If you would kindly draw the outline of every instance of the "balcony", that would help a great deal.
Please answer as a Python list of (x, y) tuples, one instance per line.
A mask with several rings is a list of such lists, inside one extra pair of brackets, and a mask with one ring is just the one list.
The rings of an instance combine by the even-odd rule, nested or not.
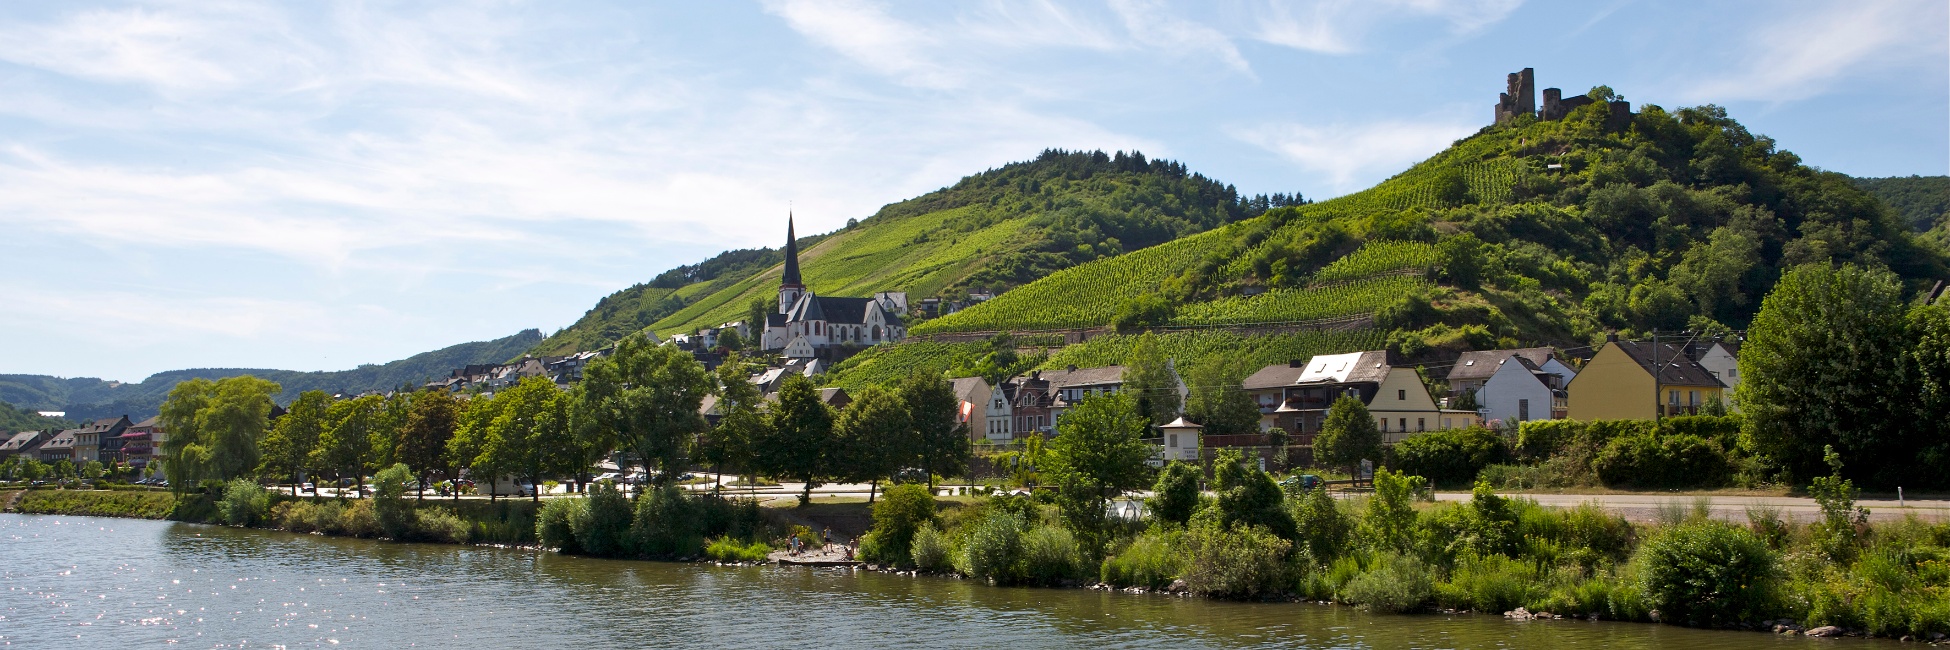
[(1659, 414), (1665, 417), (1670, 417), (1692, 415), (1698, 415), (1702, 407), (1699, 405), (1689, 405), (1667, 404), (1659, 407)]

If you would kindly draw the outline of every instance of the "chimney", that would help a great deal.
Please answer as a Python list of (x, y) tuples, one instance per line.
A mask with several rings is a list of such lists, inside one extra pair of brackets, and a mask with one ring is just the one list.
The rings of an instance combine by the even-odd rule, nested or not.
[(1618, 341), (1618, 337), (1616, 331), (1607, 331), (1606, 341), (1610, 343), (1615, 343)]
[(1289, 361), (1289, 368), (1297, 369), (1305, 367), (1305, 361), (1300, 359), (1293, 359)]

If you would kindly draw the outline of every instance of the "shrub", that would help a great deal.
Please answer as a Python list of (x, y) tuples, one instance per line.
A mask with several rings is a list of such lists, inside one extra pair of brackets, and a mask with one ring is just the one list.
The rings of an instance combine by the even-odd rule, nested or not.
[(1426, 477), (1436, 485), (1447, 486), (1466, 485), (1475, 481), (1478, 474), (1485, 466), (1510, 460), (1509, 447), (1502, 437), (1484, 427), (1465, 428), (1414, 434), (1393, 446), (1396, 468), (1404, 473)]
[(1002, 511), (993, 511), (979, 522), (969, 535), (964, 548), (962, 568), (967, 575), (1001, 584), (1011, 582), (1017, 574), (1018, 562), (1022, 553), (1022, 535), (1023, 521), (1016, 515)]
[(1525, 422), (1520, 425), (1514, 452), (1518, 457), (1533, 461), (1545, 459), (1561, 452), (1584, 438), (1587, 423), (1579, 420), (1557, 419), (1559, 420), (1538, 420)]
[(1030, 531), (1023, 538), (1022, 564), (1024, 577), (1033, 584), (1053, 585), (1080, 575), (1084, 561), (1075, 538), (1069, 530), (1053, 526), (1041, 526)]
[(1412, 504), (1414, 495), (1420, 488), (1423, 479), (1381, 469), (1374, 473), (1375, 494), (1370, 500), (1362, 524), (1368, 535), (1368, 543), (1379, 549), (1408, 550), (1414, 540), (1418, 518)]
[(373, 505), (378, 523), (385, 535), (397, 540), (404, 540), (410, 538), (418, 521), (412, 505), (404, 499), (409, 486), (415, 484), (415, 478), (408, 466), (403, 463), (397, 463), (392, 466), (382, 470), (374, 476), (374, 492)]
[(231, 481), (224, 486), (222, 499), (217, 502), (217, 508), (224, 523), (234, 526), (251, 526), (265, 521), (271, 509), (269, 492), (252, 480), (239, 478)]
[(544, 502), (536, 522), (536, 535), (541, 547), (557, 549), (563, 553), (576, 553), (580, 552), (575, 535), (574, 526), (576, 521), (583, 516), (586, 505), (586, 499), (578, 498), (554, 498)]
[(1292, 518), (1296, 523), (1299, 543), (1304, 545), (1311, 557), (1317, 562), (1328, 562), (1342, 554), (1348, 547), (1355, 524), (1352, 516), (1341, 510), (1335, 500), (1323, 489), (1314, 489), (1300, 496), (1288, 500)]
[(1760, 619), (1772, 606), (1778, 571), (1776, 557), (1764, 542), (1745, 529), (1713, 520), (1695, 520), (1664, 530), (1639, 548), (1640, 577), (1649, 605), (1659, 611), (1663, 620), (1698, 625), (1721, 625)]
[(1615, 438), (1606, 444), (1593, 461), (1593, 469), (1607, 486), (1629, 486), (1661, 488), (1716, 487), (1726, 484), (1732, 472), (1732, 467), (1724, 451), (1718, 443), (1690, 434), (1641, 434)]
[(467, 522), (449, 509), (438, 507), (427, 507), (415, 511), (415, 524), (413, 534), (415, 538), (433, 542), (460, 544), (466, 544), (471, 539), (471, 529)]
[(609, 482), (600, 482), (590, 488), (586, 503), (572, 522), (572, 528), (577, 545), (583, 551), (591, 555), (609, 557), (627, 554), (632, 516), (629, 500)]
[(746, 544), (728, 537), (722, 537), (711, 541), (703, 550), (705, 557), (722, 562), (764, 562), (769, 556), (772, 549), (767, 543), (756, 541)]
[(911, 541), (911, 555), (914, 566), (923, 571), (943, 573), (953, 570), (953, 550), (948, 538), (931, 523), (923, 525), (915, 534)]
[(1190, 560), (1183, 577), (1192, 593), (1218, 598), (1241, 599), (1255, 599), (1268, 597), (1281, 593), (1287, 588), (1289, 573), (1285, 558), (1292, 544), (1263, 528), (1223, 527), (1213, 522), (1202, 522), (1187, 531), (1186, 544)]
[(1435, 586), (1434, 595), (1437, 604), (1447, 607), (1493, 613), (1499, 613), (1530, 604), (1532, 600), (1542, 596), (1542, 584), (1534, 564), (1498, 555), (1465, 555), (1458, 561), (1447, 582)]
[(701, 551), (704, 545), (698, 514), (698, 510), (677, 486), (670, 485), (646, 492), (639, 497), (631, 530), (631, 540), (637, 554), (655, 558), (682, 558), (694, 556)]
[(1364, 605), (1374, 611), (1392, 613), (1412, 612), (1422, 609), (1430, 599), (1434, 590), (1433, 571), (1419, 559), (1407, 554), (1386, 554), (1376, 559), (1370, 570), (1352, 579), (1343, 589), (1343, 599), (1352, 604)]
[(1153, 589), (1164, 589), (1185, 570), (1185, 558), (1176, 548), (1185, 534), (1181, 531), (1166, 532), (1154, 529), (1136, 537), (1126, 546), (1106, 559), (1100, 569), (1100, 581), (1119, 587), (1137, 586)]
[(332, 528), (327, 530), (328, 534), (366, 538), (378, 537), (382, 532), (371, 499), (361, 499), (353, 501), (339, 508), (338, 517)]
[(1199, 502), (1200, 490), (1200, 473), (1198, 469), (1183, 462), (1173, 461), (1163, 469), (1154, 487), (1155, 496), (1147, 500), (1147, 506), (1153, 518), (1159, 521), (1183, 525), (1190, 519)]
[(912, 538), (923, 524), (933, 521), (935, 508), (934, 500), (926, 487), (918, 484), (904, 484), (889, 487), (872, 508), (873, 523), (872, 532), (876, 538), (875, 554), (865, 559), (894, 564), (904, 564), (912, 560)]

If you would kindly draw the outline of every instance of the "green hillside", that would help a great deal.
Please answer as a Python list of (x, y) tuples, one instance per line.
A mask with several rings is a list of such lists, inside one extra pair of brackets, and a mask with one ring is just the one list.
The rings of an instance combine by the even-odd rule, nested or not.
[(27, 431), (56, 430), (76, 427), (76, 423), (64, 418), (41, 417), (36, 410), (17, 407), (11, 404), (0, 402), (0, 434)]
[(314, 372), (268, 369), (221, 368), (174, 370), (155, 374), (136, 384), (89, 378), (63, 378), (41, 375), (0, 375), (0, 400), (26, 409), (67, 411), (67, 419), (81, 421), (125, 415), (137, 420), (156, 414), (167, 393), (179, 382), (194, 378), (214, 379), (247, 374), (277, 382), (285, 389), (278, 399), (285, 404), (305, 390), (322, 390), (334, 393), (355, 393), (371, 390), (386, 391), (447, 376), (451, 370), (470, 364), (498, 363), (519, 355), (543, 339), (539, 331), (530, 329), (501, 339), (460, 344), (383, 364), (367, 364), (351, 370)]
[(1374, 314), (1393, 347), (1414, 356), (1520, 342), (1571, 346), (1600, 339), (1607, 328), (1625, 331), (1743, 328), (1783, 268), (1805, 262), (1852, 262), (1889, 267), (1919, 289), (1946, 275), (1942, 254), (1916, 240), (1898, 213), (1841, 175), (1811, 168), (1764, 136), (1753, 135), (1715, 106), (1668, 110), (1648, 105), (1624, 128), (1608, 128), (1601, 102), (1560, 121), (1523, 120), (1487, 128), (1369, 190), (1314, 204), (1284, 208), (1205, 233), (1058, 272), (967, 310), (918, 325), (914, 333), (1021, 331), (1117, 324), (1122, 327), (1264, 323)]
[[(966, 177), (951, 187), (884, 207), (874, 215), (833, 233), (799, 240), (802, 275), (811, 289), (823, 295), (866, 296), (878, 291), (907, 291), (913, 300), (933, 296), (960, 298), (972, 287), (1004, 291), (1066, 268), (1167, 242), (1264, 212), (1268, 207), (1299, 202), (1295, 196), (1240, 198), (1232, 187), (1187, 171), (1182, 164), (1133, 154), (1049, 150), (1034, 159)], [(745, 255), (689, 282), (655, 282), (612, 294), (576, 323), (535, 348), (545, 354), (599, 347), (645, 327), (665, 336), (746, 318), (757, 301), (763, 309), (776, 300), (781, 258), (775, 249), (730, 252)]]
[(1855, 178), (1855, 184), (1880, 199), (1896, 211), (1900, 219), (1916, 232), (1925, 233), (1924, 238), (1950, 252), (1950, 176), (1907, 176), (1909, 177)]

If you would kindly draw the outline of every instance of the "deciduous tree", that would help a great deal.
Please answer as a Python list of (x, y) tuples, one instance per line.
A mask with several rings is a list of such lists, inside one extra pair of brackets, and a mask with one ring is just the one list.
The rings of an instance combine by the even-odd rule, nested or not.
[(315, 390), (302, 392), (292, 403), (285, 415), (278, 419), (265, 439), (259, 473), (267, 476), (297, 481), (299, 474), (313, 471), (312, 454), (322, 437), (326, 415), (331, 403), (331, 397), (322, 391)]
[(1349, 467), (1351, 474), (1358, 474), (1355, 465), (1363, 459), (1374, 461), (1381, 459), (1382, 439), (1376, 422), (1364, 404), (1358, 398), (1343, 396), (1332, 404), (1322, 428), (1313, 441), (1315, 464)]
[(225, 481), (254, 472), (261, 461), (260, 443), (269, 428), (269, 413), (273, 407), (272, 396), (282, 389), (276, 383), (246, 375), (212, 381), (200, 378), (182, 382), (172, 389), (161, 409), (161, 422), (170, 435), (163, 445), (169, 460), (164, 469), (171, 486), (178, 491), (188, 490), (205, 480)]
[(910, 441), (905, 445), (920, 468), (926, 472), (930, 489), (936, 476), (959, 476), (966, 473), (971, 450), (967, 426), (958, 419), (960, 402), (949, 383), (937, 377), (917, 374), (910, 376), (900, 384), (899, 398), (907, 410), (907, 420), (912, 432)]
[(811, 490), (831, 473), (831, 460), (834, 456), (833, 415), (830, 408), (821, 400), (819, 389), (802, 375), (788, 374), (781, 382), (777, 401), (768, 413), (769, 424), (760, 437), (754, 439), (755, 459), (759, 471), (770, 475), (802, 481), (804, 485), (799, 503), (809, 503)]
[(708, 424), (699, 411), (703, 400), (716, 386), (706, 368), (688, 353), (671, 346), (657, 346), (644, 337), (634, 335), (619, 341), (614, 354), (590, 364), (585, 373), (583, 399), (578, 402), (593, 425), (613, 429), (619, 441), (647, 468), (657, 469), (652, 478), (657, 485), (671, 485), (685, 465), (695, 437), (707, 430)]

